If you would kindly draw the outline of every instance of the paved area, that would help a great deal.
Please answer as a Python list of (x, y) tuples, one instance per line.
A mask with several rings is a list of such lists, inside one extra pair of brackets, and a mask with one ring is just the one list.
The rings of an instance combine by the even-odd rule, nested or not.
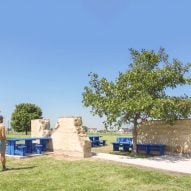
[(94, 158), (119, 162), (123, 163), (136, 165), (146, 167), (174, 172), (190, 174), (191, 176), (191, 157), (188, 158), (180, 156), (167, 156), (169, 155), (151, 157), (147, 158), (132, 158), (132, 157), (116, 155), (103, 153), (97, 153), (92, 157)]
[(6, 154), (6, 158), (7, 157), (18, 159), (23, 159), (31, 157), (39, 156), (53, 154), (53, 152), (44, 152), (41, 154), (36, 154), (34, 153), (30, 154), (26, 154), (26, 156), (14, 155), (10, 155)]

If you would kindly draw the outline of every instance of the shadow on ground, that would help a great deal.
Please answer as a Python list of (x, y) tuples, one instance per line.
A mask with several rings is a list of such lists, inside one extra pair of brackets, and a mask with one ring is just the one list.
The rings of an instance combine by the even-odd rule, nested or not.
[(7, 170), (6, 171), (19, 170), (32, 169), (37, 167), (35, 166), (28, 166), (26, 167), (11, 167), (7, 168)]

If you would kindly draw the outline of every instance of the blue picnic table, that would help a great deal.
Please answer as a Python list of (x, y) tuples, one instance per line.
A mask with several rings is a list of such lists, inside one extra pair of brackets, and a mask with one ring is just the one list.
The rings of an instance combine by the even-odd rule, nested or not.
[[(164, 155), (165, 151), (165, 145), (163, 144), (137, 144), (137, 152), (143, 152), (147, 154), (152, 154), (157, 152), (161, 155)], [(131, 137), (117, 137), (116, 142), (111, 143), (113, 144), (113, 151), (119, 151), (121, 146), (124, 152), (125, 151), (131, 151), (133, 147), (133, 141)]]
[[(47, 151), (48, 147), (48, 143), (51, 138), (47, 137), (32, 138), (28, 137), (26, 138), (7, 138), (7, 154), (10, 155), (23, 155), (23, 157), (26, 153), (30, 153), (30, 154), (36, 151), (37, 153), (41, 153), (41, 151)], [(39, 143), (35, 143), (32, 141), (36, 141), (36, 140), (40, 142)], [(20, 143), (21, 141), (25, 143)]]
[(132, 137), (117, 137), (116, 142), (111, 143), (113, 144), (113, 151), (119, 151), (120, 147), (124, 148), (123, 149), (123, 151), (128, 151), (132, 148), (132, 144), (133, 142)]
[(99, 138), (103, 136), (89, 136), (89, 138), (91, 142), (92, 147), (103, 145), (103, 147), (106, 143), (106, 140), (102, 140)]

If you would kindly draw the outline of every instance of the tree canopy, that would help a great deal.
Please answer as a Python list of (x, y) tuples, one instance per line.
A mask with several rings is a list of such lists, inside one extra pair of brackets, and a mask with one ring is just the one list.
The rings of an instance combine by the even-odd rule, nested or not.
[(38, 119), (42, 118), (42, 112), (41, 108), (35, 105), (36, 104), (26, 103), (23, 103), (16, 105), (16, 107), (13, 113), (12, 112), (11, 121), (11, 125), (14, 130), (18, 132), (25, 132), (27, 134), (28, 131), (31, 131), (31, 120), (36, 119)]
[(191, 78), (189, 75), (189, 71), (191, 67), (191, 64), (184, 64), (175, 58), (170, 62), (167, 54), (164, 49), (160, 48), (158, 52), (143, 49), (140, 51), (134, 49), (130, 49), (130, 54), (133, 62), (129, 64), (127, 71), (119, 73), (115, 81), (110, 81), (105, 78), (99, 79), (98, 74), (92, 73), (89, 74), (90, 78), (89, 85), (84, 88), (83, 97), (83, 105), (91, 108), (92, 115), (104, 116), (106, 119), (104, 123), (107, 126), (115, 125), (120, 126), (131, 121), (134, 125), (133, 130), (133, 151), (136, 152), (137, 134), (137, 127), (139, 127), (142, 121), (149, 119), (159, 119), (171, 122), (177, 119), (188, 118), (191, 113), (191, 99), (187, 96), (183, 94), (182, 96), (173, 96), (167, 95), (166, 90), (169, 88), (174, 90), (177, 86), (190, 85), (191, 83)]
[(83, 130), (86, 132), (88, 132), (88, 127), (86, 126), (82, 126)]

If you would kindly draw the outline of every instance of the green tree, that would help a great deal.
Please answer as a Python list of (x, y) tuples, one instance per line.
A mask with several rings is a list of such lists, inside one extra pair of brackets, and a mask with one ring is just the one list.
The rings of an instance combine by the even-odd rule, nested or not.
[(82, 126), (83, 130), (86, 132), (88, 132), (88, 127), (86, 126)]
[(22, 103), (17, 105), (16, 106), (15, 110), (12, 114), (11, 119), (11, 125), (14, 130), (18, 132), (24, 132), (24, 130), (27, 136), (28, 131), (31, 131), (31, 120), (35, 119), (39, 119), (42, 118), (42, 113), (41, 108), (35, 105), (36, 104), (26, 103)]
[(143, 49), (139, 51), (130, 48), (130, 51), (132, 62), (129, 66), (127, 71), (119, 74), (115, 81), (109, 81), (105, 78), (99, 79), (98, 75), (94, 73), (89, 74), (90, 78), (89, 85), (84, 88), (83, 97), (83, 105), (91, 108), (91, 112), (95, 115), (106, 118), (105, 123), (104, 121), (106, 127), (112, 125), (121, 126), (122, 124), (133, 123), (133, 152), (136, 153), (137, 135), (137, 128), (141, 126), (141, 123), (145, 120), (160, 119), (168, 122), (172, 122), (177, 119), (186, 118), (191, 114), (191, 99), (185, 95), (181, 96), (170, 96), (166, 94), (166, 88), (174, 89), (178, 86), (187, 85), (191, 85), (191, 78), (187, 75), (191, 66), (191, 64), (184, 64), (175, 58), (170, 62), (167, 54), (164, 49), (160, 49), (157, 53), (152, 50), (147, 50)]

